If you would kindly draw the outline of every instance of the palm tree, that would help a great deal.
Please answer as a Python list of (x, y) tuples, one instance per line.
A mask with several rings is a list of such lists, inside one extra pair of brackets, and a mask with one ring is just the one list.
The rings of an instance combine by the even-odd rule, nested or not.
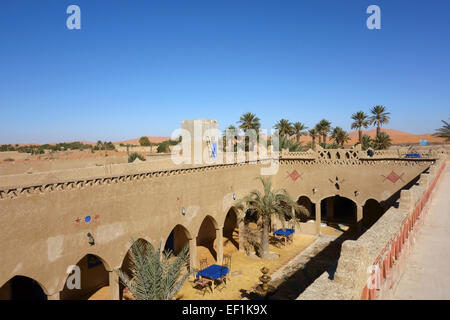
[(303, 146), (302, 146), (301, 142), (295, 142), (291, 139), (290, 139), (286, 136), (280, 136), (279, 141), (279, 150), (287, 149), (291, 152), (298, 152), (303, 150)]
[[(446, 142), (450, 141), (450, 124), (445, 121), (446, 120), (441, 120), (444, 124), (445, 125), (440, 128), (436, 129), (436, 133), (432, 134), (434, 135), (445, 139)], [(450, 121), (450, 118), (449, 119)]]
[(313, 128), (308, 131), (309, 134), (312, 139), (312, 147), (314, 151), (315, 149), (315, 140), (318, 135), (318, 133), (316, 129), (317, 128)]
[(369, 124), (368, 115), (363, 112), (364, 111), (360, 111), (355, 113), (350, 117), (355, 121), (351, 124), (351, 129), (358, 129), (359, 135), (359, 143), (362, 144), (362, 128), (367, 128)]
[[(226, 129), (224, 130), (223, 135), (224, 146), (224, 150), (226, 149), (226, 145), (232, 146), (233, 151), (235, 142), (238, 138), (239, 131), (235, 126), (231, 125)], [(228, 141), (226, 141), (226, 138), (228, 138)]]
[(308, 127), (303, 124), (304, 123), (299, 122), (295, 122), (293, 125), (293, 132), (296, 136), (296, 140), (299, 144), (301, 135), (305, 135), (307, 134), (305, 131)]
[[(246, 113), (245, 113), (241, 116), (239, 122), (238, 120), (239, 128), (241, 129), (246, 133), (252, 130), (256, 131), (255, 132), (257, 141), (259, 141), (259, 137), (258, 133), (260, 128), (260, 120), (255, 114), (248, 112)], [(254, 148), (255, 141), (250, 143), (250, 137), (246, 136), (244, 141), (245, 145), (245, 148), (247, 151), (255, 149)]]
[(366, 150), (373, 147), (373, 142), (370, 136), (366, 134), (364, 134), (362, 138), (362, 142), (361, 144), (362, 150)]
[(350, 138), (347, 132), (340, 127), (335, 127), (333, 130), (331, 137), (331, 138), (335, 140), (336, 143), (341, 145), (342, 148), (344, 144), (345, 143), (350, 140)]
[(323, 141), (321, 142), (326, 143), (326, 138), (328, 134), (331, 130), (331, 122), (325, 119), (323, 119), (318, 123), (319, 127), (319, 134), (322, 135)]
[(278, 216), (281, 221), (285, 221), (285, 216), (296, 219), (292, 212), (292, 208), (304, 214), (306, 214), (298, 204), (293, 200), (291, 198), (285, 189), (280, 189), (272, 190), (272, 184), (271, 177), (266, 178), (258, 177), (257, 179), (263, 184), (263, 193), (257, 190), (253, 190), (246, 196), (238, 201), (237, 206), (241, 208), (245, 205), (249, 209), (257, 213), (261, 219), (263, 232), (261, 238), (261, 247), (260, 256), (266, 259), (269, 255), (269, 231), (270, 221), (272, 216)]
[(130, 253), (130, 268), (131, 276), (121, 270), (116, 271), (121, 281), (129, 290), (135, 299), (140, 300), (171, 300), (192, 273), (187, 270), (189, 263), (189, 249), (187, 245), (175, 258), (171, 252), (162, 252), (161, 247), (156, 251), (151, 244), (145, 241), (138, 240), (133, 243)]
[(323, 129), (320, 123), (317, 123), (315, 127), (315, 131), (316, 131), (318, 138), (318, 140), (319, 146), (322, 142), (322, 133)]
[(373, 143), (376, 150), (383, 150), (389, 148), (392, 144), (392, 142), (390, 136), (384, 132), (382, 132), (376, 137)]
[(274, 128), (277, 129), (278, 133), (279, 133), (280, 137), (293, 135), (292, 134), (293, 132), (293, 125), (289, 120), (285, 119), (280, 119), (274, 126)]
[(387, 112), (386, 113), (386, 108), (383, 106), (379, 105), (374, 107), (369, 111), (374, 115), (369, 118), (370, 124), (371, 125), (376, 124), (377, 126), (376, 135), (378, 136), (379, 135), (381, 130), (381, 126), (384, 124), (388, 124), (390, 119), (389, 114), (391, 113)]
[(246, 112), (248, 113), (245, 113), (241, 116), (239, 122), (238, 120), (239, 128), (241, 129), (245, 132), (252, 129), (258, 132), (260, 128), (260, 119), (254, 114), (250, 112)]

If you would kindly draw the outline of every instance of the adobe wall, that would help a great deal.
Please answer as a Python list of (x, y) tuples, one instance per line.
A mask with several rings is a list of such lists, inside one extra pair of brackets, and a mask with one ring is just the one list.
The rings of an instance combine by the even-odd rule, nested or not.
[(439, 177), (446, 165), (445, 156), (440, 156), (436, 163), (431, 166), (428, 173), (421, 174), (419, 182), (408, 190), (402, 190), (398, 208), (391, 208), (368, 230), (356, 241), (348, 240), (343, 243), (340, 257), (334, 280), (330, 280), (326, 271), (296, 299), (303, 300), (330, 299), (377, 299), (377, 287), (388, 279), (392, 281), (398, 281), (390, 276), (390, 272), (395, 266), (397, 260), (425, 205)]
[[(194, 239), (199, 233), (199, 229), (206, 216), (210, 216), (217, 230), (222, 229), (226, 215), (235, 203), (233, 193), (237, 200), (261, 185), (254, 179), (261, 175), (261, 168), (266, 168), (270, 165), (260, 162), (190, 167), (186, 165), (168, 170), (154, 170), (154, 164), (148, 161), (140, 163), (112, 164), (107, 166), (46, 172), (27, 175), (0, 176), (0, 252), (3, 260), (0, 266), (0, 287), (15, 275), (22, 275), (35, 279), (43, 288), (46, 294), (52, 295), (62, 290), (67, 276), (67, 266), (75, 264), (87, 254), (94, 254), (100, 257), (109, 271), (120, 267), (133, 239), (143, 238), (156, 246), (164, 244), (175, 225), (181, 225), (186, 229), (188, 239)], [(335, 150), (323, 154), (313, 152), (284, 154), (279, 161), (279, 170), (273, 178), (274, 187), (285, 187), (294, 199), (304, 194), (314, 202), (338, 193), (353, 200), (361, 206), (369, 197), (382, 201), (400, 189), (412, 179), (428, 168), (433, 161), (403, 160), (365, 160), (356, 153), (347, 155)], [(401, 179), (387, 180), (385, 176), (394, 170)], [(89, 245), (87, 235), (89, 231), (94, 237), (96, 245)], [(335, 177), (339, 177), (340, 189), (335, 188)], [(185, 216), (181, 211), (185, 207)]]

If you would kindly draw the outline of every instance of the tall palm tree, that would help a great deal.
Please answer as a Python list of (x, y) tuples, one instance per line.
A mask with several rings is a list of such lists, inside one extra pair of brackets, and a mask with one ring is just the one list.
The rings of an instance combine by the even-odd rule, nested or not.
[(292, 135), (293, 131), (293, 125), (289, 120), (285, 119), (280, 119), (274, 126), (274, 128), (278, 131), (280, 136), (282, 137), (284, 136), (288, 136)]
[(315, 129), (317, 133), (318, 136), (318, 140), (319, 146), (322, 142), (322, 135), (321, 133), (323, 129), (322, 128), (320, 123), (317, 123), (315, 127)]
[(345, 143), (350, 140), (350, 138), (347, 132), (340, 127), (335, 127), (332, 132), (331, 138), (335, 140), (335, 142), (339, 144), (343, 147), (344, 143)]
[(245, 205), (247, 208), (252, 210), (258, 214), (261, 219), (263, 232), (261, 238), (261, 249), (260, 256), (266, 259), (269, 255), (269, 230), (271, 217), (276, 216), (280, 218), (280, 221), (285, 221), (285, 216), (296, 219), (292, 212), (292, 208), (301, 213), (305, 214), (301, 207), (293, 200), (291, 198), (285, 189), (280, 189), (272, 190), (272, 184), (271, 177), (266, 178), (258, 177), (257, 179), (262, 182), (263, 189), (263, 193), (257, 190), (253, 190), (247, 195), (238, 201), (237, 206), (241, 208)]
[(326, 139), (328, 134), (331, 130), (331, 122), (325, 119), (323, 119), (318, 123), (319, 127), (319, 134), (322, 135), (323, 143), (326, 143)]
[(359, 111), (355, 113), (350, 117), (355, 121), (351, 124), (351, 129), (357, 129), (359, 134), (359, 143), (362, 144), (362, 128), (368, 128), (369, 122), (368, 115), (366, 114), (362, 111)]
[[(441, 120), (444, 124), (445, 125), (440, 128), (436, 129), (436, 133), (432, 134), (434, 135), (445, 139), (446, 143), (450, 141), (450, 124), (445, 121), (446, 120)], [(450, 121), (450, 118), (449, 119)]]
[[(254, 114), (250, 112), (246, 112), (248, 113), (245, 113), (241, 116), (239, 122), (238, 120), (239, 128), (241, 129), (246, 133), (250, 131), (250, 130), (254, 130), (255, 132), (257, 141), (259, 141), (259, 135), (258, 135), (260, 127), (260, 119)], [(245, 149), (249, 151), (250, 150), (254, 150), (255, 145), (255, 141), (250, 141), (250, 137), (246, 136), (245, 139)]]
[(318, 135), (318, 133), (316, 129), (317, 128), (313, 128), (308, 131), (309, 135), (312, 139), (312, 147), (314, 151), (315, 149), (315, 140)]
[(381, 132), (375, 139), (373, 143), (375, 149), (380, 150), (388, 149), (392, 144), (392, 142), (390, 136), (384, 132)]
[(161, 250), (162, 244), (159, 249), (155, 250), (151, 244), (145, 241), (138, 240), (132, 244), (130, 254), (130, 275), (121, 270), (116, 271), (121, 281), (129, 290), (135, 299), (140, 300), (169, 300), (173, 298), (193, 271), (188, 271), (189, 259), (189, 249), (187, 245), (174, 259), (171, 252), (164, 252)]
[(245, 113), (241, 116), (239, 122), (238, 120), (239, 128), (241, 129), (245, 132), (252, 129), (258, 132), (260, 128), (260, 119), (254, 114), (250, 112), (246, 112), (248, 113)]
[[(226, 145), (231, 146), (233, 150), (234, 148), (235, 141), (239, 140), (238, 139), (239, 131), (235, 126), (231, 125), (226, 129), (224, 130), (223, 135), (224, 146), (224, 150), (226, 150)], [(227, 140), (228, 137), (228, 142)]]
[(372, 115), (369, 119), (370, 123), (370, 125), (372, 125), (376, 124), (377, 128), (376, 133), (377, 137), (380, 134), (381, 130), (381, 126), (384, 124), (388, 124), (390, 119), (389, 114), (391, 113), (387, 112), (386, 113), (386, 108), (384, 106), (378, 105), (374, 107), (369, 111), (373, 114)]
[(296, 140), (299, 144), (301, 135), (305, 135), (307, 134), (305, 131), (308, 127), (303, 124), (304, 123), (299, 122), (295, 122), (293, 125), (293, 132), (296, 136)]

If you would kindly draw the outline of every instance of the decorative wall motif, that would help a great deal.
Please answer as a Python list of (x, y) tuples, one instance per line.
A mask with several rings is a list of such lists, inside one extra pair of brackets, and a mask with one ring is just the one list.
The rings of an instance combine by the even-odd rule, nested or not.
[(302, 177), (303, 173), (301, 174), (300, 174), (294, 169), (291, 173), (287, 172), (288, 174), (289, 175), (285, 178), (291, 178), (293, 182), (296, 182), (296, 180)]
[(75, 223), (78, 225), (84, 224), (88, 224), (92, 222), (98, 222), (100, 218), (99, 214), (94, 216), (86, 216), (82, 218), (77, 217), (75, 220)]
[(380, 175), (384, 178), (383, 181), (388, 180), (395, 184), (398, 180), (402, 180), (400, 181), (405, 182), (402, 178), (402, 176), (405, 174), (403, 173), (399, 175), (393, 171), (391, 171), (391, 172), (388, 176)]
[(338, 190), (340, 190), (340, 184), (344, 183), (345, 181), (345, 179), (338, 180), (340, 179), (336, 176), (335, 179), (333, 179), (329, 178), (330, 183), (334, 184), (335, 188)]

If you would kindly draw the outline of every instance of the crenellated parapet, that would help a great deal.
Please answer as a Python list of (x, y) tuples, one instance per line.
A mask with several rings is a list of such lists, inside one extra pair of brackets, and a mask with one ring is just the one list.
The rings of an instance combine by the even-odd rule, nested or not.
[(272, 162), (276, 164), (287, 165), (298, 165), (351, 166), (367, 166), (388, 165), (418, 167), (427, 167), (434, 163), (436, 159), (416, 159), (371, 157), (363, 157), (360, 150), (328, 149), (319, 148), (315, 151), (311, 150), (304, 152), (284, 152), (261, 159), (251, 161), (248, 153), (240, 163), (236, 155), (234, 163), (228, 163), (192, 166), (173, 166), (173, 168), (161, 170), (151, 170), (146, 162), (125, 164), (111, 164), (103, 166), (46, 172), (5, 176), (0, 176), (0, 200), (11, 199), (60, 191), (79, 190), (86, 188), (114, 184), (118, 184), (178, 175), (190, 175), (201, 174), (229, 168), (246, 166), (265, 165)]

